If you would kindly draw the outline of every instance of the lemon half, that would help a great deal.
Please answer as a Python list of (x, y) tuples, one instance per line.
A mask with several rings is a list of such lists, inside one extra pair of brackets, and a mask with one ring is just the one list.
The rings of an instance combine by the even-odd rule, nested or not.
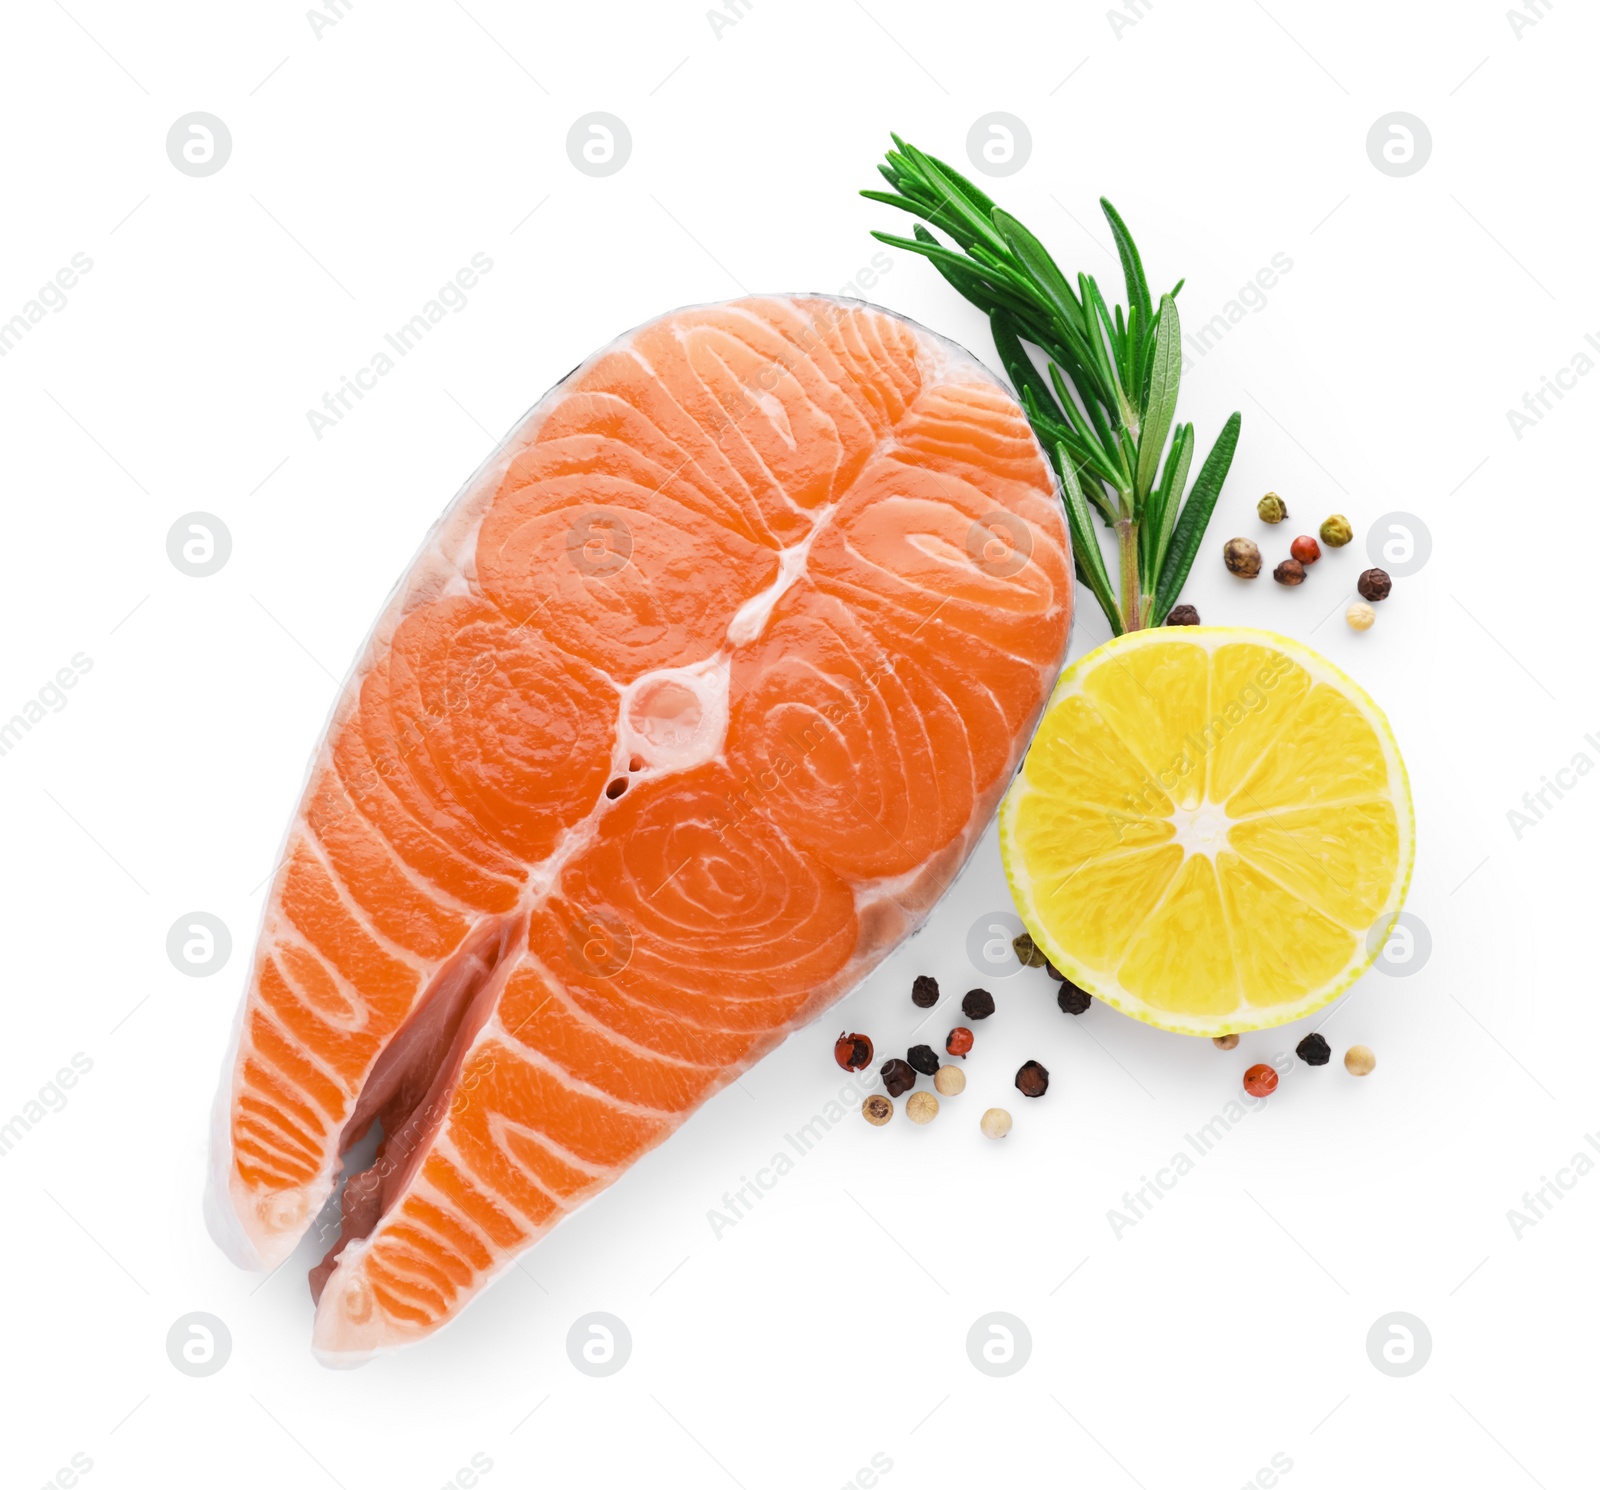
[(1414, 818), (1406, 770), (1388, 722), (1366, 693), (1322, 656), (1287, 637), (1246, 628), (1187, 627), (1144, 630), (1114, 639), (1072, 665), (1061, 677), (999, 817), (1002, 858), (1019, 914), (1036, 944), (1066, 977), (1128, 1015), (1176, 1032), (1207, 1036), (1258, 1029), (1300, 1018), (1334, 998), (1358, 978), (1381, 948), (1405, 897), (1414, 858)]

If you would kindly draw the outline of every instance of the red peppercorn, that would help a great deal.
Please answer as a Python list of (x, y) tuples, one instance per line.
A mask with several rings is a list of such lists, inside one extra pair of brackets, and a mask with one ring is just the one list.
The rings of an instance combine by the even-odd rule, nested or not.
[(861, 1070), (870, 1064), (873, 1058), (873, 1046), (870, 1038), (858, 1033), (841, 1033), (834, 1047), (834, 1056), (837, 1063), (844, 1070), (853, 1072)]
[(972, 1031), (965, 1027), (955, 1027), (949, 1033), (946, 1040), (946, 1049), (949, 1054), (964, 1058), (973, 1049), (974, 1039)]
[(1321, 550), (1317, 540), (1307, 535), (1301, 535), (1293, 540), (1290, 547), (1291, 555), (1303, 564), (1315, 563), (1321, 557)]
[(1271, 1065), (1260, 1063), (1249, 1068), (1244, 1075), (1243, 1084), (1246, 1092), (1253, 1096), (1262, 1097), (1269, 1095), (1276, 1089), (1279, 1079), (1277, 1072)]

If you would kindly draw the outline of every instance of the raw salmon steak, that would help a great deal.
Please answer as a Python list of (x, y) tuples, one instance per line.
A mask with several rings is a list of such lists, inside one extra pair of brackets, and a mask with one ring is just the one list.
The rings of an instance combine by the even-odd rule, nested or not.
[(700, 1104), (844, 994), (922, 922), (988, 825), (1063, 660), (1072, 610), (1073, 561), (1053, 475), (1013, 397), (965, 351), (890, 313), (850, 300), (772, 297), (679, 311), (641, 327), (586, 362), (535, 407), (450, 505), (381, 616), (337, 703), (282, 850), (217, 1106), (207, 1212), (213, 1235), (239, 1264), (268, 1270), (287, 1258), (333, 1194), (348, 1150), (379, 1124), (377, 1158), (344, 1183), (337, 1243), (313, 1273), (315, 1351), (327, 1364), (349, 1364), (432, 1333), (541, 1236), (679, 1127)]

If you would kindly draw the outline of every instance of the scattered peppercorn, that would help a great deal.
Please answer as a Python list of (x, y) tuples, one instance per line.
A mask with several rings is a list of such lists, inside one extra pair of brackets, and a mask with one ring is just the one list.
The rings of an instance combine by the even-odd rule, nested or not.
[(1288, 516), (1288, 509), (1281, 497), (1274, 492), (1269, 492), (1260, 499), (1257, 507), (1258, 515), (1263, 522), (1274, 525), (1281, 522)]
[(1012, 946), (1019, 962), (1023, 967), (1047, 967), (1047, 960), (1044, 953), (1037, 948), (1028, 932), (1024, 931), (1013, 939)]
[(1169, 626), (1197, 626), (1201, 624), (1201, 619), (1197, 610), (1194, 606), (1186, 604), (1176, 605), (1169, 613), (1165, 624)]
[(939, 1111), (939, 1102), (932, 1092), (924, 1091), (916, 1091), (908, 1098), (906, 1106), (906, 1115), (912, 1122), (922, 1125), (930, 1123)]
[(963, 1012), (969, 1019), (982, 1020), (993, 1014), (995, 1009), (995, 1003), (991, 992), (981, 988), (976, 988), (969, 991), (963, 998), (961, 1006)]
[(965, 1073), (958, 1067), (949, 1065), (940, 1066), (934, 1080), (935, 1088), (941, 1095), (948, 1096), (957, 1095), (964, 1091), (966, 1083)]
[(1260, 550), (1256, 544), (1245, 538), (1232, 538), (1224, 546), (1224, 562), (1230, 572), (1241, 578), (1252, 579), (1258, 576), (1262, 565)]
[(871, 1063), (874, 1051), (870, 1038), (858, 1033), (846, 1034), (842, 1032), (834, 1047), (834, 1058), (841, 1068), (852, 1072), (864, 1069)]
[(1280, 562), (1273, 571), (1273, 579), (1280, 584), (1287, 586), (1297, 586), (1303, 582), (1306, 576), (1303, 564), (1297, 559), (1291, 558)]
[(1296, 1055), (1310, 1066), (1319, 1067), (1328, 1063), (1331, 1053), (1329, 1045), (1325, 1038), (1318, 1033), (1313, 1032), (1304, 1037), (1296, 1046)]
[(1047, 960), (1045, 964), (1045, 969), (1049, 977), (1054, 980), (1060, 982), (1065, 980), (1064, 974), (1051, 963)]
[(1321, 556), (1321, 550), (1317, 540), (1307, 535), (1300, 535), (1291, 542), (1291, 556), (1304, 565), (1315, 563)]
[(1235, 1033), (1231, 1033), (1213, 1038), (1213, 1045), (1222, 1050), (1231, 1050), (1237, 1047), (1240, 1042), (1240, 1036)]
[(1371, 628), (1375, 621), (1376, 614), (1372, 606), (1364, 602), (1359, 601), (1351, 604), (1346, 610), (1345, 617), (1348, 626), (1355, 631), (1363, 632)]
[(921, 1044), (909, 1048), (906, 1060), (913, 1069), (922, 1074), (932, 1076), (938, 1071), (940, 1063), (936, 1052), (928, 1044)]
[(1341, 514), (1334, 514), (1325, 519), (1318, 530), (1322, 541), (1330, 547), (1337, 548), (1345, 546), (1353, 540), (1353, 530), (1347, 518)]
[(949, 1054), (964, 1058), (973, 1049), (974, 1039), (971, 1029), (963, 1027), (955, 1027), (948, 1033), (946, 1041), (946, 1049)]
[(1081, 1015), (1091, 1006), (1092, 996), (1069, 980), (1063, 979), (1057, 998), (1058, 1007), (1065, 1013), (1072, 1015)]
[(1001, 1139), (1011, 1131), (1012, 1117), (1005, 1109), (991, 1108), (984, 1112), (980, 1121), (980, 1128), (985, 1137), (992, 1139)]
[(1392, 587), (1392, 581), (1388, 573), (1380, 568), (1372, 568), (1365, 571), (1358, 577), (1357, 586), (1358, 592), (1364, 600), (1371, 602), (1380, 602), (1388, 596)]
[(875, 1126), (882, 1126), (891, 1120), (895, 1110), (892, 1100), (881, 1094), (872, 1094), (865, 1099), (862, 1105), (862, 1114), (869, 1123)]
[(1044, 1095), (1049, 1086), (1049, 1071), (1037, 1061), (1028, 1060), (1017, 1071), (1014, 1084), (1023, 1095), (1030, 1098), (1037, 1098)]
[(919, 975), (914, 980), (912, 988), (912, 1000), (915, 1006), (921, 1008), (930, 1008), (937, 1004), (939, 997), (939, 989), (936, 979), (928, 975)]
[(1260, 1063), (1249, 1067), (1244, 1076), (1243, 1083), (1245, 1091), (1252, 1096), (1263, 1097), (1269, 1095), (1275, 1090), (1279, 1080), (1277, 1072), (1271, 1065)]
[(1344, 1058), (1345, 1069), (1351, 1074), (1357, 1076), (1365, 1076), (1372, 1072), (1376, 1064), (1374, 1052), (1364, 1044), (1349, 1047)]
[(880, 1075), (884, 1082), (886, 1090), (891, 1098), (898, 1097), (915, 1086), (916, 1074), (904, 1060), (891, 1059), (880, 1066)]

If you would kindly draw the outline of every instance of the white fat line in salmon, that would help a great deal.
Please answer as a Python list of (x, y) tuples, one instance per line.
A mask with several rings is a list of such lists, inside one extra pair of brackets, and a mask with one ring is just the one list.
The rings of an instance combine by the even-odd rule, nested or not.
[(70, 660), (70, 666), (61, 667), (11, 718), (0, 723), (0, 757), (14, 750), (24, 736), (45, 719), (47, 710), (52, 713), (60, 713), (69, 702), (64, 691), (74, 688), (82, 676), (92, 670), (95, 661), (86, 654), (78, 651)]
[(337, 389), (322, 396), (321, 411), (314, 407), (305, 411), (309, 427), (316, 440), (321, 441), (327, 431), (336, 428), (366, 394), (376, 389), (380, 381), (398, 366), (396, 358), (405, 359), (450, 313), (459, 314), (469, 305), (468, 293), (494, 268), (494, 260), (480, 250), (413, 315), (383, 337), (389, 351), (381, 349), (351, 375), (341, 375)]
[(21, 1110), (0, 1126), (0, 1157), (7, 1156), (21, 1141), (25, 1135), (52, 1113), (62, 1111), (69, 1102), (66, 1092), (77, 1085), (80, 1076), (86, 1075), (95, 1067), (92, 1059), (81, 1051), (71, 1055), (70, 1064), (59, 1069), (55, 1076), (41, 1087), (36, 1095), (21, 1104)]
[[(762, 397), (770, 395), (783, 375), (791, 373), (801, 360), (813, 364), (815, 351), (824, 345), (823, 336), (826, 331), (837, 328), (850, 312), (851, 305), (829, 300), (824, 311), (805, 321), (795, 336), (799, 356), (792, 358), (774, 358), (765, 365), (760, 374), (752, 379), (741, 379), (738, 386), (745, 403), (731, 423), (735, 428), (750, 413), (761, 407), (760, 397), (751, 397), (752, 386)], [(861, 288), (870, 288), (877, 278), (864, 268), (838, 292), (847, 297), (855, 294), (857, 282), (865, 281)], [(870, 262), (884, 274), (894, 266), (886, 252), (879, 252)], [(718, 428), (719, 435), (729, 427), (725, 424)]]
[(739, 1186), (721, 1195), (722, 1208), (710, 1207), (705, 1215), (714, 1237), (720, 1241), (723, 1233), (754, 1211), (755, 1207), (805, 1156), (869, 1094), (878, 1077), (870, 1068), (859, 1073), (843, 1084), (813, 1117), (794, 1132), (785, 1132), (782, 1139), (792, 1153), (781, 1150), (751, 1176), (741, 1174)]
[(1248, 715), (1258, 713), (1267, 706), (1267, 697), (1294, 665), (1288, 654), (1278, 653), (1255, 674), (1254, 682), (1245, 684), (1227, 703), (1220, 707), (1198, 734), (1191, 730), (1183, 736), (1183, 746), (1167, 763), (1152, 770), (1146, 768), (1140, 779), (1141, 792), (1125, 794), (1126, 813), (1111, 807), (1105, 817), (1117, 830), (1120, 841), (1130, 828), (1170, 819), (1170, 796)]
[(795, 757), (780, 752), (769, 768), (739, 783), (724, 799), (733, 814), (711, 824), (719, 839), (725, 839), (727, 830), (745, 821), (756, 808), (754, 799), (773, 791), (803, 763), (829, 735), (821, 726), (836, 724), (851, 713), (861, 714), (877, 695), (873, 691), (880, 680), (894, 673), (894, 659), (881, 650), (874, 671), (864, 675), (859, 683), (845, 686), (846, 699), (833, 701), (815, 713), (816, 722), (808, 723), (797, 737), (791, 730), (782, 737), (794, 749)]

